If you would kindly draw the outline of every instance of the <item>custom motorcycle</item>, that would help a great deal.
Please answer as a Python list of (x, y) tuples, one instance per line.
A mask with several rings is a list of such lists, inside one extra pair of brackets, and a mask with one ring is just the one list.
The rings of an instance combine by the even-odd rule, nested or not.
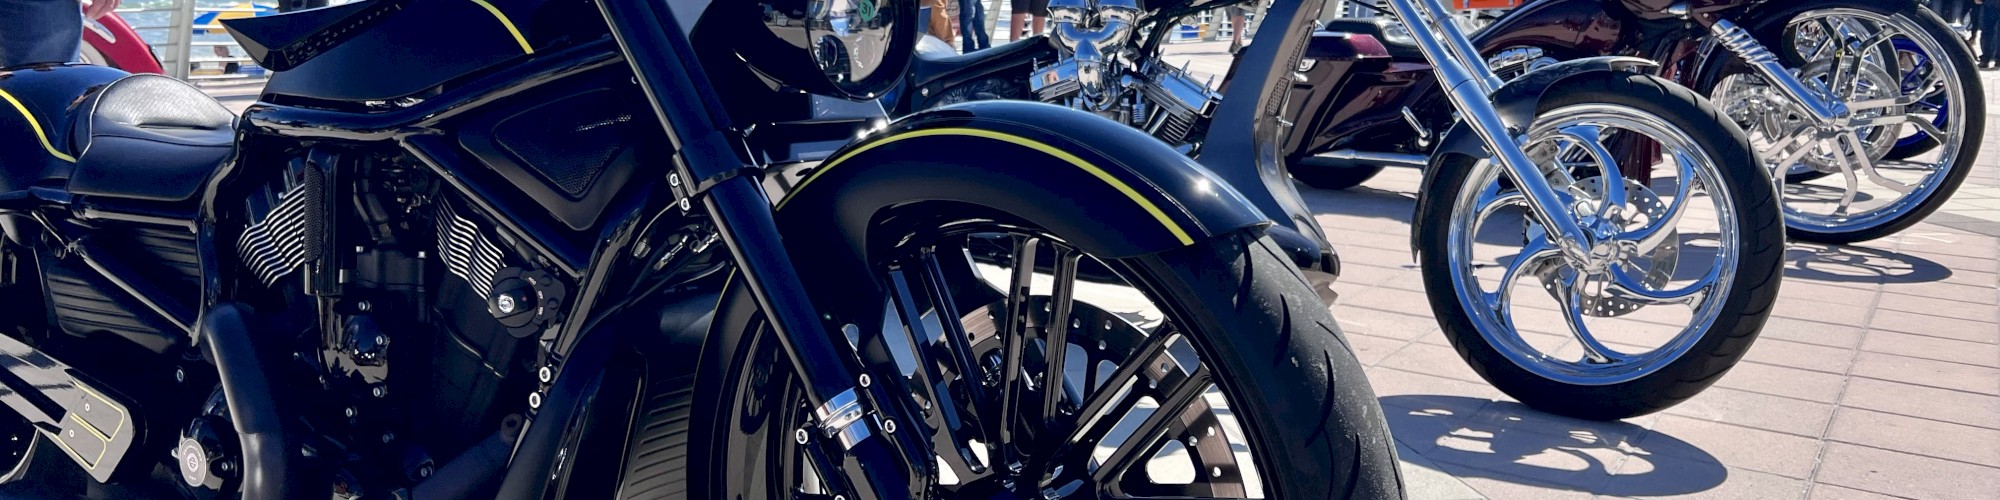
[[(1330, 316), (1265, 230), (1264, 216), (1223, 181), (1146, 134), (1073, 109), (1023, 102), (967, 103), (890, 121), (870, 102), (910, 61), (916, 2), (373, 1), (223, 22), (251, 56), (276, 74), (241, 118), (181, 81), (90, 65), (46, 64), (0, 69), (0, 304), (3, 457), (17, 459), (0, 490), (119, 497), (631, 497), (756, 498), (1400, 496), (1393, 446), (1365, 377)], [(769, 173), (801, 164), (811, 170), (786, 189)]]
[[(1218, 91), (1158, 62), (1162, 37), (1177, 17), (1221, 4), (1153, 6), (1143, 13), (1122, 0), (1097, 0), (1093, 11), (1054, 0), (1056, 57), (1020, 43), (962, 56), (919, 58), (905, 88), (934, 103), (1016, 96), (1021, 92), (1134, 124), (1188, 154), (1250, 194), (1296, 199), (1283, 164), (1302, 136), (1288, 133), (1291, 122), (1317, 130), (1302, 109), (1374, 109), (1394, 93), (1368, 93), (1373, 75), (1419, 69), (1447, 82), (1449, 111), (1471, 119), (1439, 137), (1404, 130), (1393, 141), (1430, 141), (1435, 171), (1424, 186), (1412, 244), (1419, 254), (1434, 313), (1464, 357), (1488, 380), (1526, 404), (1575, 417), (1611, 419), (1657, 411), (1697, 394), (1737, 361), (1763, 324), (1776, 293), (1783, 238), (1771, 182), (1757, 165), (1740, 128), (1716, 115), (1706, 101), (1667, 80), (1640, 74), (1652, 63), (1631, 57), (1596, 57), (1537, 68), (1504, 83), (1470, 47), (1448, 9), (1433, 0), (1390, 2), (1405, 22), (1405, 45), (1382, 43), (1389, 33), (1312, 32), (1321, 3), (1278, 0), (1267, 11), (1259, 39), (1240, 54)], [(1317, 228), (1302, 205), (1271, 204), (1271, 218)], [(1393, 50), (1429, 63), (1358, 71), (1390, 63)]]
[[(1845, 244), (1883, 237), (1913, 225), (1942, 206), (1968, 175), (1979, 150), (1971, 145), (1984, 132), (1985, 102), (1968, 47), (1935, 13), (1913, 1), (1817, 0), (1794, 2), (1751, 0), (1535, 0), (1474, 35), (1474, 44), (1503, 75), (1584, 56), (1635, 55), (1660, 62), (1656, 74), (1700, 91), (1746, 129), (1764, 163), (1788, 183), (1782, 187), (1786, 225), (1792, 239)], [(1363, 182), (1383, 165), (1403, 164), (1428, 150), (1423, 131), (1449, 124), (1449, 110), (1411, 56), (1398, 55), (1392, 68), (1380, 73), (1379, 92), (1395, 96), (1364, 108), (1333, 110), (1329, 116), (1298, 116), (1317, 125), (1300, 130), (1308, 138), (1290, 149), (1290, 157), (1311, 159), (1296, 163), (1295, 176), (1321, 187), (1342, 188)], [(1339, 21), (1325, 29), (1376, 32), (1383, 28), (1358, 21)]]

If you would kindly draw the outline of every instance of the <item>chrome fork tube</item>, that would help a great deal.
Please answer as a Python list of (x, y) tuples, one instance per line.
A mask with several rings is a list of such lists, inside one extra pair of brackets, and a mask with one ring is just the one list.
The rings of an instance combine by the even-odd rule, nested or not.
[[(1577, 262), (1589, 262), (1591, 248), (1599, 239), (1586, 230), (1572, 217), (1566, 215), (1572, 212), (1513, 135), (1526, 131), (1512, 131), (1502, 122), (1490, 96), (1501, 83), (1463, 35), (1446, 19), (1433, 19), (1448, 14), (1436, 0), (1422, 0), (1432, 5), (1429, 11), (1421, 9), (1411, 0), (1390, 0), (1390, 4), (1407, 25), (1419, 47), (1429, 61), (1458, 114), (1485, 143), (1488, 149), (1505, 169), (1530, 206), (1536, 220), (1549, 229), (1557, 246), (1568, 257)], [(1450, 49), (1441, 38), (1451, 38), (1459, 50)], [(1433, 20), (1443, 20), (1443, 26), (1433, 26)], [(1460, 54), (1460, 50), (1473, 55), (1469, 57)]]
[(1709, 28), (1718, 43), (1748, 62), (1766, 81), (1770, 82), (1794, 102), (1799, 103), (1818, 124), (1826, 124), (1846, 115), (1847, 111), (1845, 104), (1836, 100), (1824, 101), (1815, 96), (1779, 61), (1777, 57), (1743, 28), (1726, 19), (1719, 19)]
[(1490, 94), (1505, 83), (1490, 67), (1486, 59), (1463, 31), (1451, 18), (1451, 10), (1440, 0), (1422, 0), (1429, 13), (1422, 16), (1423, 22), (1434, 24), (1439, 38), (1460, 59), (1485, 93)]

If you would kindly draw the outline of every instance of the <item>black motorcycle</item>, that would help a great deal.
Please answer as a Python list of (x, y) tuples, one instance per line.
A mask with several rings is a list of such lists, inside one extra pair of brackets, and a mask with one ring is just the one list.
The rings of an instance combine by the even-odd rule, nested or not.
[[(1400, 496), (1393, 446), (1359, 364), (1254, 207), (1222, 180), (1146, 134), (1092, 115), (1045, 104), (996, 102), (950, 106), (889, 122), (869, 100), (904, 72), (915, 40), (915, 2), (369, 1), (225, 23), (259, 64), (276, 71), (259, 102), (238, 118), (196, 89), (171, 79), (86, 65), (48, 64), (0, 69), (0, 305), (0, 391), (14, 472), (0, 491), (74, 492), (106, 497), (632, 497), (755, 498)], [(804, 177), (782, 184), (766, 173), (809, 164)]]

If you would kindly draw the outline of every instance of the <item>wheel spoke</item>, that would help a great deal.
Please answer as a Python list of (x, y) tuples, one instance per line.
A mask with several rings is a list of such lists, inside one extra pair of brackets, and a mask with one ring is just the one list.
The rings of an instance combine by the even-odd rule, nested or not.
[(1495, 291), (1485, 293), (1486, 307), (1505, 317), (1509, 317), (1511, 291), (1515, 284), (1528, 270), (1541, 265), (1548, 260), (1560, 258), (1561, 254), (1559, 250), (1549, 243), (1546, 235), (1539, 237), (1530, 236), (1530, 243), (1519, 252), (1508, 266)]
[(1909, 185), (1889, 179), (1880, 174), (1865, 148), (1865, 144), (1854, 130), (1849, 130), (1842, 136), (1854, 150), (1853, 161), (1858, 164), (1871, 181), (1880, 186), (1905, 194), (1915, 191), (1916, 186)]
[(1015, 237), (1012, 258), (1014, 265), (1005, 306), (1006, 315), (1002, 327), (1003, 352), (1002, 369), (1000, 376), (1001, 405), (992, 428), (998, 438), (997, 447), (1001, 455), (1000, 463), (1012, 466), (1021, 462), (1017, 431), (1025, 397), (1022, 376), (1024, 355), (1031, 331), (1037, 328), (1032, 312), (1032, 284), (1041, 239), (1032, 237)]
[[(923, 413), (926, 425), (931, 431), (932, 447), (961, 480), (976, 477), (984, 471), (977, 456), (964, 444), (968, 438), (983, 440), (976, 426), (968, 425), (949, 389), (950, 377), (957, 376), (969, 381), (976, 379), (976, 372), (972, 374), (963, 371), (968, 365), (962, 364), (949, 348), (939, 356), (941, 331), (934, 336), (923, 319), (923, 309), (912, 292), (912, 281), (904, 269), (892, 269), (888, 274), (895, 304), (904, 327), (909, 332), (910, 352), (917, 362), (913, 377), (920, 388), (918, 396), (929, 406)], [(941, 308), (938, 313), (940, 324), (956, 324), (956, 320), (945, 315)], [(949, 297), (932, 297), (933, 304), (949, 303)], [(916, 285), (925, 288), (924, 283), (937, 280), (918, 278)], [(943, 367), (947, 372), (933, 375), (933, 370)], [(956, 453), (945, 453), (940, 450), (952, 450)], [(928, 267), (919, 263), (918, 270)]]
[(1680, 151), (1675, 151), (1672, 156), (1677, 167), (1676, 187), (1673, 201), (1666, 214), (1649, 221), (1645, 227), (1619, 235), (1618, 240), (1636, 240), (1640, 253), (1649, 253), (1673, 235), (1689, 204), (1693, 202), (1692, 188), (1695, 182), (1694, 165), (1695, 160)]
[(1598, 341), (1590, 332), (1585, 320), (1582, 298), (1587, 291), (1583, 289), (1587, 282), (1580, 278), (1580, 274), (1571, 272), (1557, 278), (1552, 284), (1565, 317), (1565, 322), (1572, 335), (1579, 343), (1589, 361), (1596, 363), (1605, 364), (1622, 361), (1623, 355)]
[(1606, 292), (1614, 297), (1647, 305), (1685, 304), (1694, 305), (1704, 301), (1713, 285), (1719, 281), (1723, 269), (1719, 263), (1701, 278), (1694, 283), (1676, 290), (1655, 290), (1643, 283), (1643, 276), (1633, 276), (1624, 263), (1611, 266), (1610, 273), (1612, 280), (1605, 288)]
[(1108, 416), (1105, 409), (1128, 398), (1137, 377), (1145, 367), (1163, 354), (1170, 343), (1179, 334), (1170, 334), (1165, 328), (1155, 332), (1136, 348), (1131, 356), (1118, 365), (1102, 386), (1098, 387), (1088, 395), (1070, 420), (1069, 435), (1064, 442), (1079, 445), (1101, 424), (1105, 423), (1103, 417)]
[(1855, 154), (1851, 155), (1843, 153), (1839, 144), (1833, 144), (1833, 152), (1842, 164), (1842, 172), (1845, 187), (1842, 198), (1834, 213), (1838, 215), (1847, 214), (1859, 191), (1858, 177), (1853, 157), (1858, 156), (1866, 156), (1865, 151), (1857, 150)]
[(1054, 276), (1051, 301), (1052, 305), (1051, 314), (1044, 329), (1044, 368), (1040, 384), (1044, 390), (1040, 410), (1040, 424), (1045, 425), (1059, 418), (1062, 404), (1066, 402), (1065, 381), (1068, 334), (1073, 325), (1072, 313), (1077, 270), (1081, 255), (1066, 247), (1056, 245)]
[(1619, 169), (1614, 156), (1602, 144), (1602, 127), (1578, 125), (1560, 129), (1557, 133), (1574, 141), (1579, 149), (1596, 160), (1600, 173), (1603, 198), (1599, 201), (1595, 216), (1602, 218), (1623, 210), (1628, 200), (1623, 174)]
[[(950, 369), (956, 373), (968, 399), (966, 414), (982, 424), (991, 413), (983, 381), (985, 377), (984, 372), (974, 359), (969, 337), (962, 324), (963, 316), (959, 311), (944, 282), (944, 274), (935, 251), (925, 251), (920, 254), (924, 271), (918, 285), (933, 308), (941, 329), (939, 333), (948, 352), (945, 361), (951, 364)], [(976, 434), (982, 439), (991, 435), (981, 431)], [(949, 388), (941, 382), (939, 388)], [(971, 429), (980, 429), (975, 424)]]
[(1147, 458), (1153, 444), (1157, 442), (1171, 422), (1178, 420), (1182, 411), (1186, 409), (1207, 390), (1210, 383), (1210, 376), (1205, 365), (1189, 375), (1174, 387), (1165, 389), (1164, 398), (1158, 401), (1158, 406), (1113, 452), (1092, 474), (1099, 485), (1113, 484), (1112, 478)]
[(1951, 137), (1938, 128), (1930, 121), (1914, 115), (1905, 115), (1899, 119), (1888, 122), (1891, 124), (1902, 122), (1908, 122), (1915, 126), (1921, 131), (1942, 142)]

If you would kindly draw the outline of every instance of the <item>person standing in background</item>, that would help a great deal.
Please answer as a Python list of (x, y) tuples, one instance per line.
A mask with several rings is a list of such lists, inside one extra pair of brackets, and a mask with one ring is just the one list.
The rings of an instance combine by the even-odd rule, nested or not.
[(48, 0), (0, 0), (0, 68), (37, 63), (59, 63), (78, 60), (84, 18), (96, 19), (113, 11), (120, 4), (118, 0)]
[(953, 43), (953, 28), (947, 5), (951, 0), (923, 0), (922, 5), (929, 10), (929, 16), (927, 24), (927, 31), (930, 36), (937, 38), (949, 45)]
[(1011, 32), (1010, 41), (1016, 41), (1024, 38), (1029, 26), (1029, 20), (1032, 16), (1032, 34), (1037, 35), (1042, 35), (1045, 29), (1045, 21), (1048, 9), (1048, 0), (1010, 0), (1012, 13), (1010, 21), (1010, 28)]
[(967, 53), (985, 49), (990, 47), (990, 37), (985, 22), (985, 8), (981, 0), (957, 0), (959, 4), (959, 20), (960, 34), (963, 38), (962, 52)]
[(1981, 68), (1993, 68), (2000, 55), (2000, 0), (1974, 0), (1976, 7), (1974, 14), (1977, 18), (1977, 35), (1979, 42), (1978, 60)]

